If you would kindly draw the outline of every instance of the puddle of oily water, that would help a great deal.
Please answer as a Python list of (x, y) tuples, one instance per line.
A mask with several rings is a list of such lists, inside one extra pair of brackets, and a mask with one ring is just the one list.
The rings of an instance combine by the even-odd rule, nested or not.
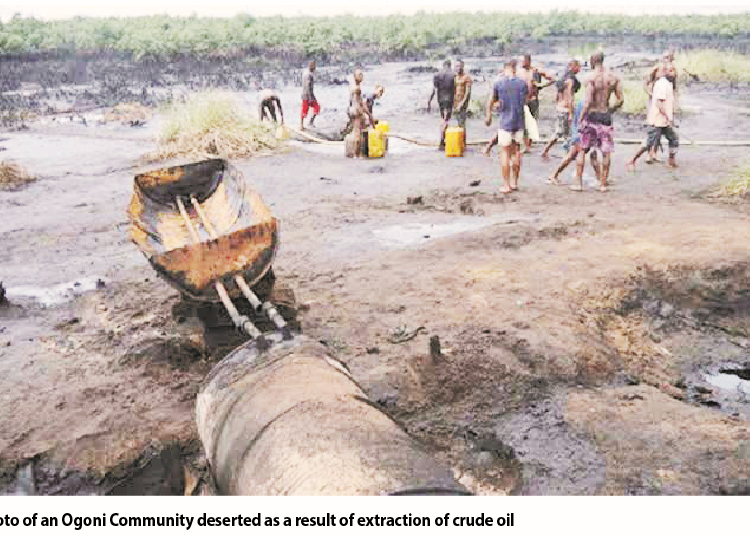
[(718, 374), (707, 375), (706, 380), (715, 387), (726, 390), (737, 391), (741, 391), (750, 396), (750, 381), (741, 379), (738, 375), (727, 373), (716, 373)]
[(51, 306), (63, 303), (73, 299), (79, 295), (104, 287), (106, 283), (105, 279), (98, 277), (88, 277), (60, 284), (50, 287), (21, 286), (6, 288), (6, 297), (9, 299), (30, 299), (37, 302), (42, 306)]

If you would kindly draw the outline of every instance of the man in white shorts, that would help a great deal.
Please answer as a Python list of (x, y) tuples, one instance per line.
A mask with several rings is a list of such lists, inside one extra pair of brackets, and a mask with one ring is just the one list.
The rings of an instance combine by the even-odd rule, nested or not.
[(501, 172), (505, 183), (501, 191), (506, 194), (517, 190), (521, 166), (521, 147), (524, 143), (524, 132), (525, 126), (524, 111), (528, 90), (527, 84), (516, 76), (514, 69), (514, 61), (509, 59), (504, 62), (504, 76), (494, 84), (492, 99), (488, 102), (486, 124), (490, 127), (492, 120), (492, 110), (494, 106), (498, 105), (499, 115), (498, 143), (501, 148)]

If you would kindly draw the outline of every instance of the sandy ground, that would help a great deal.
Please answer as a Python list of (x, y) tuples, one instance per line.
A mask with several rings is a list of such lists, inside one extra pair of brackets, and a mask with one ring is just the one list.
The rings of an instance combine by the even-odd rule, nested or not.
[[(458, 479), (481, 494), (733, 494), (750, 492), (750, 427), (747, 401), (734, 390), (712, 386), (706, 378), (724, 368), (750, 368), (750, 273), (747, 250), (750, 234), (747, 205), (712, 199), (706, 194), (722, 182), (744, 154), (744, 148), (686, 147), (679, 153), (680, 170), (641, 164), (635, 174), (624, 173), (624, 162), (636, 147), (617, 146), (610, 193), (577, 193), (543, 184), (553, 164), (540, 160), (538, 147), (524, 159), (520, 192), (506, 197), (499, 193), (498, 162), (471, 150), (461, 159), (448, 159), (436, 151), (391, 140), (391, 152), (382, 160), (346, 160), (342, 149), (293, 145), (283, 153), (234, 162), (281, 220), (281, 246), (274, 270), (297, 294), (304, 333), (322, 342), (348, 366), (373, 399), (454, 467)], [(17, 493), (25, 478), (41, 493), (181, 493), (202, 467), (194, 422), (194, 399), (203, 376), (229, 348), (206, 345), (194, 320), (181, 313), (178, 293), (157, 277), (127, 236), (126, 209), (137, 159), (151, 149), (159, 118), (144, 128), (52, 126), (3, 135), (4, 156), (25, 166), (40, 179), (18, 192), (0, 192), (0, 276), (12, 305), (0, 309), (0, 488)], [(705, 109), (685, 120), (680, 132), (690, 138), (750, 138), (734, 96), (724, 96), (715, 109), (706, 111), (706, 95), (696, 91), (686, 97)], [(430, 139), (435, 137), (437, 118), (417, 111), (424, 103), (385, 99), (379, 111), (395, 131)], [(428, 359), (428, 339), (437, 334), (444, 350), (438, 360)], [(490, 128), (471, 120), (468, 137), (490, 137)], [(337, 122), (332, 110), (319, 121), (324, 128)], [(625, 122), (621, 131), (640, 134), (638, 123)], [(421, 328), (417, 335), (401, 344), (393, 338)], [(403, 81), (417, 95), (424, 79)], [(422, 196), (421, 204), (406, 204), (413, 196)]]

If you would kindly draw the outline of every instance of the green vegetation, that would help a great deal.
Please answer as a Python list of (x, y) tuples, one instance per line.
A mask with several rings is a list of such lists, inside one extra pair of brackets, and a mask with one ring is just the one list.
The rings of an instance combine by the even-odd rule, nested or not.
[(750, 164), (746, 164), (739, 168), (734, 177), (730, 181), (723, 185), (719, 194), (737, 196), (745, 196), (750, 195)]
[(747, 31), (750, 26), (750, 13), (730, 15), (702, 16), (646, 16), (594, 15), (575, 12), (552, 12), (547, 14), (489, 13), (461, 13), (433, 14), (421, 12), (411, 16), (358, 17), (351, 15), (324, 18), (304, 17), (255, 17), (244, 15), (228, 18), (211, 18), (159, 16), (128, 18), (92, 18), (78, 17), (68, 20), (46, 22), (17, 16), (7, 23), (0, 25), (0, 53), (18, 53), (52, 51), (90, 51), (111, 50), (131, 53), (137, 59), (149, 56), (165, 56), (182, 53), (228, 52), (249, 47), (266, 47), (312, 54), (335, 51), (352, 43), (376, 45), (379, 52), (403, 52), (421, 50), (433, 44), (457, 45), (478, 40), (495, 40), (508, 43), (514, 38), (529, 36), (540, 39), (550, 35), (580, 34), (589, 32), (638, 34), (655, 32), (734, 36)]
[(624, 103), (621, 109), (621, 113), (636, 115), (646, 114), (649, 100), (642, 81), (634, 81), (626, 80), (622, 82), (623, 87)]
[(676, 54), (675, 62), (684, 80), (683, 71), (697, 76), (701, 81), (728, 81), (733, 82), (750, 81), (750, 57), (731, 52), (712, 50), (699, 50)]
[(36, 177), (32, 176), (26, 169), (15, 163), (3, 161), (4, 162), (0, 162), (0, 190), (6, 190), (13, 191), (21, 188), (27, 184), (36, 180)]
[(151, 160), (159, 160), (180, 156), (186, 156), (199, 158), (220, 156), (228, 158), (249, 156), (278, 147), (280, 143), (276, 138), (270, 123), (260, 123), (249, 118), (232, 96), (210, 91), (193, 95), (186, 101), (172, 104), (165, 111), (166, 119), (159, 136), (157, 151), (147, 156)]

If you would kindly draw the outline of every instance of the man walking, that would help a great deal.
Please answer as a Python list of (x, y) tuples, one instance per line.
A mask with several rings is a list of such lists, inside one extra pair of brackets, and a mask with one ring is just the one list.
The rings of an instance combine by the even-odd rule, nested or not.
[[(483, 151), (485, 156), (490, 157), (492, 149), (498, 142), (498, 136), (496, 132), (493, 137), (487, 145)], [(497, 76), (493, 82), (493, 87), (498, 81), (502, 80), (505, 76), (504, 74), (505, 70), (502, 70)], [(516, 72), (517, 62), (515, 59), (511, 60), (511, 71), (515, 77)]]
[[(675, 104), (675, 109), (677, 109), (678, 86), (678, 72), (674, 62), (674, 54), (671, 50), (667, 50), (663, 53), (661, 63), (656, 65), (649, 73), (644, 82), (644, 87), (649, 97), (647, 112), (647, 116), (649, 116), (654, 103), (653, 94), (654, 87), (657, 82), (664, 74), (672, 85), (673, 89)], [(657, 151), (661, 149), (661, 142), (660, 138), (655, 145), (649, 147), (647, 163), (651, 163), (659, 160), (656, 155)], [(649, 126), (653, 126), (649, 122)]]
[[(567, 167), (571, 162), (575, 161), (580, 150), (581, 152), (579, 127), (583, 108), (583, 99), (579, 98), (575, 104), (573, 118), (570, 125), (570, 135), (568, 143), (568, 152), (562, 161), (548, 179), (546, 184), (555, 185), (560, 185), (559, 176)], [(592, 165), (597, 165), (595, 156), (596, 152), (592, 153)]]
[(509, 59), (504, 62), (504, 76), (494, 84), (492, 97), (488, 102), (486, 113), (486, 125), (490, 126), (492, 122), (492, 109), (497, 103), (499, 110), (498, 144), (501, 148), (501, 171), (504, 181), (504, 185), (501, 189), (502, 193), (509, 193), (518, 189), (518, 183), (521, 166), (521, 147), (523, 143), (525, 122), (524, 115), (524, 106), (527, 99), (528, 87), (526, 83), (515, 76), (513, 61)]
[(304, 73), (302, 79), (303, 90), (302, 91), (302, 107), (300, 125), (300, 129), (304, 131), (304, 120), (306, 117), (310, 108), (312, 108), (313, 114), (308, 125), (313, 127), (315, 119), (320, 112), (320, 107), (314, 95), (314, 75), (316, 68), (316, 63), (314, 60), (309, 62), (308, 68)]
[(648, 112), (648, 123), (650, 127), (645, 145), (640, 148), (627, 166), (628, 170), (634, 170), (637, 159), (645, 152), (654, 150), (660, 143), (662, 135), (667, 138), (669, 146), (669, 158), (668, 163), (670, 167), (677, 168), (675, 157), (680, 142), (673, 127), (674, 119), (674, 88), (667, 75), (667, 71), (662, 71), (661, 76), (655, 83), (653, 87), (652, 102)]
[[(586, 152), (599, 149), (603, 154), (603, 160), (602, 167), (592, 161), (596, 176), (600, 183), (600, 191), (606, 192), (611, 160), (611, 154), (614, 150), (612, 114), (623, 105), (624, 99), (621, 81), (614, 73), (603, 68), (604, 53), (597, 53), (591, 56), (590, 64), (594, 71), (586, 81), (585, 86), (586, 90), (580, 129), (581, 141), (581, 149), (577, 157), (577, 168), (576, 183), (571, 185), (570, 189), (576, 191), (583, 191), (582, 181)], [(616, 98), (615, 105), (609, 106), (610, 98), (613, 92)]]
[[(518, 77), (526, 83), (528, 88), (527, 105), (531, 115), (535, 121), (538, 121), (539, 113), (539, 88), (543, 77), (553, 83), (554, 77), (539, 69), (531, 66), (531, 54), (525, 54), (522, 58), (522, 64), (520, 69), (518, 69)], [(525, 152), (530, 152), (531, 140), (526, 131), (525, 136)]]
[(470, 75), (465, 72), (464, 63), (462, 60), (458, 60), (456, 67), (454, 105), (454, 110), (459, 127), (464, 128), (464, 142), (466, 137), (465, 126), (468, 112), (468, 108), (471, 96), (472, 79)]
[(559, 139), (566, 139), (570, 137), (571, 123), (574, 112), (575, 93), (580, 89), (580, 83), (576, 76), (580, 70), (580, 64), (576, 59), (569, 62), (567, 70), (562, 79), (557, 82), (557, 90), (556, 105), (557, 119), (555, 133), (553, 137), (545, 147), (541, 157), (548, 160), (550, 150)]
[(455, 81), (454, 74), (451, 69), (451, 60), (445, 60), (443, 70), (435, 75), (433, 81), (433, 90), (430, 96), (427, 106), (427, 111), (430, 112), (433, 98), (437, 95), (438, 103), (441, 117), (443, 121), (441, 127), (441, 134), (439, 150), (445, 150), (445, 133), (452, 115), (452, 111), (454, 106), (455, 86)]

